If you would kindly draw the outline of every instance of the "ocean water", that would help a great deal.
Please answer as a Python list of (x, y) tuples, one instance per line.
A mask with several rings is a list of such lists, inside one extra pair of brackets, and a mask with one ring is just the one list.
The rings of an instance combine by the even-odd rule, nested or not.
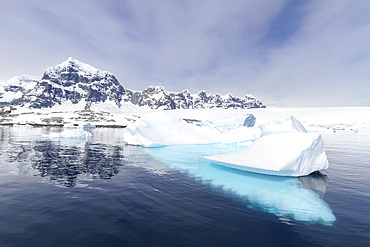
[(62, 131), (58, 128), (4, 127), (0, 128), (0, 246), (370, 246), (370, 136), (351, 133), (336, 133), (323, 135), (330, 166), (328, 171), (300, 178), (289, 178), (252, 174), (215, 165), (203, 159), (203, 155), (223, 153), (243, 149), (243, 145), (195, 145), (154, 148), (143, 148), (123, 145), (121, 129), (94, 129), (92, 138), (87, 140), (49, 139), (41, 138), (41, 134)]

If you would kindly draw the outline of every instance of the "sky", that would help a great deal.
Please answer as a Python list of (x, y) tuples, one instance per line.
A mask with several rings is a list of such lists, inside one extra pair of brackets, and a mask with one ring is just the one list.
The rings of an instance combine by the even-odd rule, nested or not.
[(16, 75), (26, 74), (41, 77), (46, 68), (57, 65), (71, 57), (100, 69), (113, 72), (124, 87), (136, 90), (142, 90), (151, 85), (163, 86), (170, 91), (181, 91), (188, 88), (192, 94), (204, 90), (208, 93), (232, 94), (238, 96), (252, 94), (270, 107), (321, 106), (370, 106), (370, 0), (157, 0), (52, 0), (0, 0), (0, 81), (6, 81)]

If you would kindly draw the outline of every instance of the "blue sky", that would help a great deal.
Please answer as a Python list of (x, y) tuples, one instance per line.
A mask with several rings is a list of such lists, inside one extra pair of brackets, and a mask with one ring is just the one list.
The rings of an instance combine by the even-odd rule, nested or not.
[(16, 75), (27, 74), (41, 77), (46, 68), (60, 63), (71, 57), (115, 74), (124, 87), (141, 90), (151, 85), (161, 85), (171, 91), (180, 91), (186, 88), (195, 93), (203, 89), (211, 93), (230, 93), (240, 96), (251, 93), (269, 106), (370, 106), (370, 1), (366, 0), (295, 0), (219, 0), (135, 0), (131, 1), (107, 0), (64, 0), (42, 1), (0, 0), (0, 80), (5, 81)]

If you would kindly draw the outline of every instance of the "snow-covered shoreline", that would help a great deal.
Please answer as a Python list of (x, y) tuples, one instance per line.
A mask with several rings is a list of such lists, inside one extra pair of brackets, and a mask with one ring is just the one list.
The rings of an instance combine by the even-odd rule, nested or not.
[(293, 116), (299, 120), (305, 127), (308, 131), (315, 132), (332, 132), (342, 130), (363, 133), (370, 133), (370, 107), (309, 107), (303, 108), (277, 108), (243, 109), (203, 109), (187, 111), (183, 110), (175, 110), (181, 117), (188, 119), (196, 119), (201, 121), (210, 120), (226, 117), (233, 117), (245, 114), (253, 114), (256, 118), (256, 126), (282, 117)]
[(243, 116), (247, 114), (253, 114), (256, 118), (256, 126), (282, 117), (293, 116), (301, 122), (309, 132), (318, 132), (322, 133), (331, 132), (346, 131), (358, 133), (370, 133), (370, 107), (331, 107), (299, 108), (263, 108), (241, 109), (183, 109), (163, 111), (164, 110), (153, 110), (146, 107), (140, 107), (130, 104), (124, 104), (120, 109), (111, 102), (106, 102), (101, 104), (92, 105), (91, 110), (84, 110), (83, 103), (75, 105), (73, 104), (41, 109), (32, 109), (24, 107), (0, 105), (0, 125), (11, 125), (28, 124), (36, 126), (62, 126), (69, 123), (82, 124), (89, 122), (99, 127), (123, 127), (128, 126), (137, 120), (150, 114), (163, 113), (178, 116), (191, 122), (198, 122), (211, 121), (224, 118), (229, 118)]

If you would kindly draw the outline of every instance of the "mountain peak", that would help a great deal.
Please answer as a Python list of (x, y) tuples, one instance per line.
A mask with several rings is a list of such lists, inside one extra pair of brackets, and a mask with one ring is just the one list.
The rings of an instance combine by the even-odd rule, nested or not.
[(104, 76), (110, 72), (100, 70), (88, 64), (82, 62), (78, 60), (71, 57), (70, 56), (67, 60), (59, 64), (54, 67), (49, 67), (46, 71), (45, 73), (56, 76), (60, 75), (62, 73), (67, 73), (76, 72), (80, 74)]

